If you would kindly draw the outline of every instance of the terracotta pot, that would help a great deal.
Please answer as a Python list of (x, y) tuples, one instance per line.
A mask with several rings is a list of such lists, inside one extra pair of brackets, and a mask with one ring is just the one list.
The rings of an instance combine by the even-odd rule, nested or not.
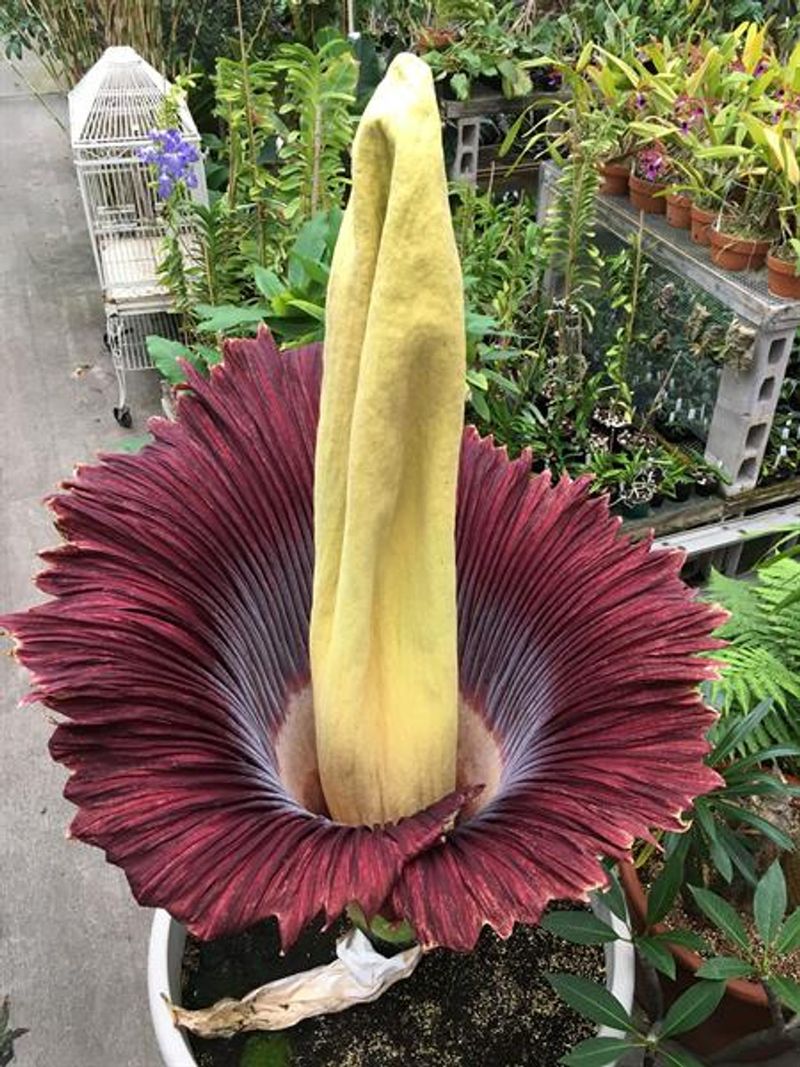
[(664, 197), (656, 194), (661, 193), (666, 187), (665, 183), (652, 182), (640, 178), (631, 172), (629, 182), (629, 190), (630, 200), (634, 207), (649, 214), (664, 214), (666, 210), (666, 201)]
[(601, 163), (598, 168), (603, 179), (599, 189), (600, 194), (611, 196), (627, 196), (629, 191), (630, 163), (614, 161)]
[[(771, 1018), (766, 997), (760, 985), (739, 979), (733, 979), (726, 982), (726, 993), (716, 1011), (698, 1027), (681, 1036), (680, 1041), (692, 1051), (702, 1056), (710, 1055), (725, 1048), (733, 1042), (771, 1026)], [(670, 1004), (695, 981), (696, 971), (703, 962), (700, 956), (690, 950), (678, 945), (667, 945), (677, 964), (675, 982), (658, 974), (666, 1004)], [(634, 929), (641, 931), (645, 928), (647, 896), (633, 864), (619, 864), (619, 872)], [(763, 1062), (790, 1049), (790, 1045), (777, 1044), (752, 1063)], [(651, 933), (668, 933), (668, 927), (657, 923)]]
[(710, 246), (710, 237), (709, 232), (712, 224), (716, 217), (716, 212), (702, 208), (692, 202), (690, 210), (691, 230), (691, 238), (693, 242), (703, 246)]
[(712, 227), (709, 231), (712, 261), (725, 270), (733, 272), (758, 269), (765, 264), (770, 242), (766, 240), (753, 240), (741, 238)]
[(800, 276), (797, 272), (795, 263), (783, 260), (769, 254), (767, 258), (768, 278), (768, 288), (772, 294), (789, 299), (800, 300)]
[(689, 230), (691, 226), (691, 211), (692, 205), (691, 198), (685, 194), (675, 193), (671, 193), (666, 196), (666, 216), (668, 224), (675, 228)]

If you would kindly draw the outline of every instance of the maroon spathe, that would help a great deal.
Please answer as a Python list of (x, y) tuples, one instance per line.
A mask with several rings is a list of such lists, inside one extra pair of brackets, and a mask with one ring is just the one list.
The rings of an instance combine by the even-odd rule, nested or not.
[(18, 657), (35, 676), (30, 698), (64, 716), (51, 741), (52, 755), (72, 771), (65, 793), (78, 807), (71, 833), (104, 849), (109, 860), (124, 868), (139, 903), (166, 908), (202, 938), (233, 932), (275, 914), (287, 945), (319, 913), (333, 919), (355, 898), (369, 914), (383, 910), (408, 917), (422, 942), (469, 950), (486, 922), (506, 937), (516, 921), (535, 922), (551, 898), (581, 898), (605, 878), (597, 856), (620, 857), (653, 827), (678, 828), (680, 812), (718, 780), (702, 763), (711, 716), (695, 687), (713, 668), (699, 653), (719, 646), (711, 635), (723, 615), (699, 601), (679, 579), (680, 556), (622, 538), (604, 500), (588, 497), (586, 481), (530, 476), (529, 456), (510, 462), (505, 452), (467, 428), (462, 449), (457, 525), (460, 675), (462, 695), (500, 749), (500, 778), (478, 811), (452, 823), (480, 782), (460, 781), (458, 792), (400, 824), (374, 829), (345, 826), (305, 809), (281, 782), (276, 746), (290, 697), (309, 685), (308, 638), (313, 559), (312, 484), (321, 366), (319, 345), (281, 354), (265, 330), (256, 340), (227, 342), (224, 361), (207, 382), (193, 371), (176, 423), (153, 421), (154, 442), (137, 455), (105, 455), (96, 466), (83, 466), (51, 502), (66, 544), (43, 555), (49, 567), (37, 581), (51, 600), (1, 621), (18, 640)]

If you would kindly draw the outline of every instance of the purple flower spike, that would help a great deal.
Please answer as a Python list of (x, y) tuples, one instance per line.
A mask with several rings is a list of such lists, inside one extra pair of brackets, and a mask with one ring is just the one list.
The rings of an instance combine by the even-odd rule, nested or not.
[(151, 130), (148, 135), (151, 145), (137, 151), (138, 158), (147, 164), (157, 169), (157, 194), (160, 199), (167, 199), (181, 182), (189, 189), (197, 187), (197, 177), (191, 167), (201, 159), (196, 147), (185, 141), (180, 131), (174, 128), (163, 131)]

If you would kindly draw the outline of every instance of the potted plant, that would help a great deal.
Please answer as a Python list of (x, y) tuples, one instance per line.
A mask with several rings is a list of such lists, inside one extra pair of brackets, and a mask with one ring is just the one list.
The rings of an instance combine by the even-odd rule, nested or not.
[[(764, 56), (766, 27), (743, 23), (737, 30), (722, 36), (718, 41), (702, 40), (686, 49), (686, 62), (673, 112), (663, 120), (671, 127), (669, 138), (675, 165), (681, 176), (676, 193), (691, 198), (690, 223), (692, 241), (709, 246), (711, 227), (729, 195), (731, 184), (737, 180), (736, 167), (746, 155), (747, 134), (742, 119), (743, 114), (759, 104), (776, 75), (776, 64)], [(681, 225), (685, 223), (685, 215), (680, 216)]]
[[(147, 975), (150, 1012), (159, 1050), (166, 1067), (195, 1067), (197, 1060), (186, 1032), (175, 1027), (165, 1002), (165, 996), (175, 1008), (180, 1008), (183, 1002), (181, 979), (187, 930), (165, 911), (157, 910), (154, 915), (148, 951)], [(592, 898), (592, 910), (578, 913), (583, 924), (595, 917), (606, 929), (610, 927), (618, 936), (604, 943), (605, 969), (605, 984), (609, 994), (628, 1012), (632, 1011), (635, 980), (635, 961), (630, 929), (625, 920), (611, 910), (606, 896), (598, 894)], [(541, 924), (548, 933), (559, 934), (558, 916), (566, 912), (553, 911)], [(624, 914), (625, 902), (617, 891), (613, 899), (615, 908)], [(607, 1035), (609, 1029), (601, 1029), (600, 1034)]]
[(779, 233), (767, 257), (769, 290), (776, 295), (790, 299), (800, 299), (800, 184), (800, 163), (798, 159), (798, 142), (800, 138), (800, 126), (797, 119), (797, 102), (800, 96), (786, 85), (775, 102), (775, 110), (770, 123), (753, 114), (744, 117), (748, 128), (771, 173), (777, 189)]
[[(800, 689), (800, 654), (795, 639), (800, 567), (792, 551), (779, 549), (758, 566), (756, 582), (711, 575), (709, 594), (734, 610), (721, 632), (731, 643), (717, 654), (725, 668), (708, 695), (723, 713), (710, 735), (714, 747), (707, 760), (721, 774), (724, 784), (692, 805), (688, 832), (663, 838), (665, 863), (646, 894), (634, 866), (623, 867), (621, 877), (637, 928), (665, 936), (677, 966), (661, 971), (669, 980), (662, 991), (670, 998), (691, 984), (695, 975), (712, 977), (698, 952), (709, 955), (695, 928), (693, 936), (669, 936), (677, 921), (664, 925), (676, 899), (682, 899), (684, 917), (702, 916), (708, 904), (727, 921), (730, 944), (716, 951), (741, 957), (748, 944), (740, 932), (751, 911), (759, 912), (754, 900), (760, 878), (777, 857), (785, 867), (789, 877), (788, 901), (791, 909), (800, 903), (795, 877), (799, 790), (790, 777), (776, 770), (776, 761), (796, 761), (800, 749), (796, 710)], [(772, 959), (766, 973), (763, 969), (767, 953), (760, 953), (755, 969), (748, 956), (717, 976), (729, 979), (728, 994), (703, 1031), (692, 1035), (698, 1051), (714, 1051), (759, 1032), (754, 1049), (783, 1038), (781, 1014), (763, 980), (772, 976), (781, 990), (792, 992), (779, 959)], [(766, 949), (775, 947), (761, 930)], [(653, 856), (649, 848), (640, 858)], [(773, 890), (778, 876), (771, 875)], [(789, 951), (777, 941), (780, 952)]]
[[(708, 946), (695, 925), (691, 936), (667, 918), (679, 899), (686, 914), (709, 913), (703, 904), (709, 904), (717, 916), (726, 915), (729, 932), (745, 928), (738, 914), (757, 882), (759, 855), (771, 854), (771, 849), (792, 850), (793, 841), (777, 822), (763, 818), (749, 801), (767, 794), (772, 805), (789, 804), (794, 791), (782, 778), (763, 769), (759, 761), (769, 762), (774, 745), (764, 743), (748, 756), (736, 756), (736, 747), (757, 737), (759, 727), (771, 711), (770, 701), (764, 701), (748, 715), (734, 720), (717, 736), (714, 752), (708, 761), (722, 773), (725, 784), (698, 802), (690, 814), (692, 821), (689, 833), (663, 841), (667, 858), (662, 870), (645, 892), (636, 868), (629, 864), (620, 866), (620, 876), (636, 929), (664, 940), (673, 961), (650, 959), (666, 980), (661, 982), (663, 996), (670, 1000), (692, 985), (696, 978), (713, 977), (700, 954), (709, 955)], [(715, 1052), (751, 1034), (771, 1031), (776, 1017), (770, 1014), (769, 998), (762, 987), (749, 979), (756, 973), (741, 962), (714, 977), (729, 980), (726, 999), (715, 1002), (713, 1015), (691, 1038), (692, 1047), (700, 1052)], [(711, 955), (742, 952), (748, 939), (736, 935)], [(720, 904), (710, 898), (709, 882), (725, 897)], [(800, 748), (784, 745), (781, 750), (797, 756)]]
[(756, 270), (764, 266), (771, 243), (776, 207), (774, 191), (759, 169), (741, 176), (744, 180), (731, 183), (729, 195), (716, 222), (709, 231), (712, 262), (726, 270), (733, 271)]
[[(617, 1032), (612, 1037), (588, 1039), (563, 1063), (613, 1064), (629, 1050), (640, 1049), (646, 1067), (703, 1067), (694, 1054), (700, 1034), (717, 1011), (727, 992), (741, 982), (741, 975), (757, 981), (767, 1012), (760, 1029), (701, 1050), (712, 1055), (701, 1063), (763, 1062), (766, 1056), (800, 1049), (800, 982), (783, 974), (787, 958), (800, 949), (800, 908), (788, 909), (785, 877), (777, 860), (758, 881), (753, 896), (756, 939), (749, 933), (739, 916), (722, 897), (710, 890), (692, 887), (693, 898), (719, 936), (733, 947), (723, 956), (704, 946), (709, 958), (699, 960), (696, 981), (668, 1000), (663, 996), (661, 978), (676, 974), (674, 954), (684, 945), (698, 946), (699, 938), (692, 930), (664, 931), (651, 926), (632, 938), (643, 978), (638, 998), (645, 1016), (629, 1014), (599, 985), (562, 974), (550, 978), (556, 991), (591, 1020), (612, 1024)], [(558, 932), (577, 944), (590, 939), (612, 941), (617, 935), (598, 920), (588, 929), (577, 916), (561, 913)], [(741, 1001), (736, 1008), (742, 1014), (744, 1005)]]
[(514, 21), (517, 15), (515, 6), (507, 4), (499, 9), (486, 0), (461, 0), (457, 3), (441, 2), (435, 9), (435, 25), (421, 27), (417, 33), (416, 50), (433, 71), (435, 76), (457, 100), (468, 100), (478, 85), (497, 89), (508, 99), (523, 97), (532, 92), (533, 83), (525, 61), (530, 59), (532, 50), (526, 37), (514, 31)]
[(632, 205), (639, 210), (651, 214), (666, 214), (666, 194), (672, 175), (668, 156), (663, 144), (655, 144), (641, 150), (636, 154), (629, 184), (629, 194)]

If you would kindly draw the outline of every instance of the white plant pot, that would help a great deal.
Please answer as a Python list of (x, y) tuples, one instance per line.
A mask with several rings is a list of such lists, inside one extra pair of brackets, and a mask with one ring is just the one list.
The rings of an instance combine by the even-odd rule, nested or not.
[[(156, 910), (152, 924), (148, 955), (148, 994), (150, 1011), (158, 1045), (165, 1067), (198, 1067), (186, 1037), (173, 1024), (170, 1012), (164, 998), (165, 994), (173, 1003), (180, 1004), (181, 991), (180, 980), (183, 953), (186, 936), (184, 927), (172, 919), (166, 911)], [(630, 1011), (633, 1003), (635, 971), (635, 953), (630, 941), (618, 940), (605, 946), (606, 968), (606, 985), (610, 992)], [(593, 902), (593, 911), (623, 937), (628, 933), (626, 926), (600, 903)], [(618, 1036), (615, 1031), (602, 1027), (599, 1032), (601, 1036)]]

